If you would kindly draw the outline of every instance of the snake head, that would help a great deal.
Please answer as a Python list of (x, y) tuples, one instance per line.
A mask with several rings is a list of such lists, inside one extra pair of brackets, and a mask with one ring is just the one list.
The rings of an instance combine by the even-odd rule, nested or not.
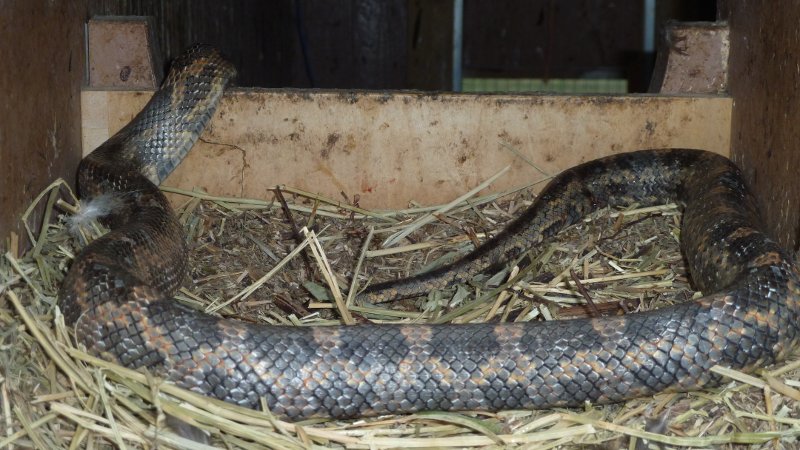
[(193, 45), (186, 50), (172, 62), (170, 71), (163, 85), (177, 84), (192, 77), (202, 79), (214, 86), (218, 85), (224, 88), (229, 82), (237, 76), (237, 72), (235, 68), (221, 53), (218, 49), (210, 45), (198, 43)]

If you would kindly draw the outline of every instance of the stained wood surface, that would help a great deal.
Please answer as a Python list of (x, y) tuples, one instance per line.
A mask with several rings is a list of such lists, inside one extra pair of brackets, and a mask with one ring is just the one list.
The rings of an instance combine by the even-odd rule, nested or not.
[[(286, 184), (340, 199), (343, 192), (351, 201), (357, 194), (363, 207), (404, 208), (411, 199), (426, 205), (446, 202), (461, 195), (510, 164), (511, 170), (490, 188), (497, 191), (541, 181), (563, 169), (600, 156), (643, 148), (680, 147), (702, 148), (727, 155), (729, 147), (731, 100), (721, 97), (656, 97), (652, 96), (602, 97), (445, 95), (256, 90), (232, 92), (225, 97), (207, 132), (166, 184), (189, 189), (200, 188), (212, 194), (267, 198), (267, 190), (277, 184)], [(151, 92), (87, 91), (83, 92), (84, 152), (92, 149), (131, 119), (150, 97)]]
[(97, 89), (155, 89), (161, 82), (161, 68), (163, 63), (158, 56), (150, 23), (152, 22), (145, 17), (133, 16), (96, 16), (87, 22), (88, 78), (88, 86)]
[[(19, 219), (34, 197), (55, 179), (61, 177), (72, 181), (80, 156), (81, 134), (80, 91), (84, 76), (84, 46), (83, 35), (86, 6), (80, 2), (57, 2), (41, 0), (0, 2), (0, 60), (3, 64), (0, 76), (0, 166), (0, 250), (8, 249), (7, 241), (12, 233), (20, 237), (21, 247), (26, 245), (25, 235)], [(29, 224), (33, 230), (37, 230), (42, 220), (41, 208), (37, 208), (29, 218)]]
[(758, 199), (769, 231), (784, 246), (797, 250), (800, 246), (800, 125), (800, 30), (800, 1), (784, 2), (778, 7), (764, 7), (758, 3), (729, 1), (723, 3), (721, 11), (728, 20), (731, 32), (729, 91), (734, 98), (732, 146), (733, 159), (742, 168)]
[(728, 26), (726, 22), (694, 22), (690, 23), (671, 23), (667, 25), (658, 52), (649, 92), (665, 94), (719, 94), (727, 92), (728, 67), (730, 48)]

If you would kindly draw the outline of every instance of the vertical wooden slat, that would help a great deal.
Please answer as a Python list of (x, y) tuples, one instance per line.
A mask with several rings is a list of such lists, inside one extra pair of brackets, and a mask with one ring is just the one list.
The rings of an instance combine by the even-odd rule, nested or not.
[(408, 0), (408, 59), (408, 78), (407, 83), (409, 88), (425, 90), (450, 90), (452, 86), (453, 9), (453, 0)]
[(798, 123), (800, 116), (800, 22), (800, 1), (783, 2), (780, 7), (767, 7), (759, 3), (725, 1), (728, 10), (723, 10), (721, 15), (729, 18), (731, 46), (729, 86), (734, 100), (732, 123), (732, 154), (751, 184), (762, 207), (762, 213), (773, 236), (785, 246), (796, 249), (800, 243), (800, 127)]
[(641, 52), (643, 2), (636, 0), (605, 2), (585, 0), (567, 2), (554, 0), (497, 0), (492, 2), (466, 1), (464, 8), (464, 70), (476, 75), (491, 76), (518, 76), (544, 78), (557, 77), (579, 77), (588, 71), (600, 68), (620, 68), (624, 63), (625, 52)]
[[(81, 137), (80, 88), (84, 78), (84, 21), (86, 17), (86, 1), (55, 2), (42, 0), (3, 1), (0, 16), (0, 61), (4, 62), (0, 75), (0, 166), (0, 249), (5, 250), (7, 238), (11, 232), (20, 233), (19, 218), (32, 199), (55, 178), (62, 177), (71, 181), (80, 156)], [(32, 226), (37, 227), (40, 216), (36, 214), (30, 220)]]

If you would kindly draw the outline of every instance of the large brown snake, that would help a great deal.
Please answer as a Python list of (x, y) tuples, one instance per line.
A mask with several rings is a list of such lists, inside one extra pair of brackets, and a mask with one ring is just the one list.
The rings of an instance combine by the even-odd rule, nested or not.
[(234, 70), (211, 49), (199, 45), (177, 60), (162, 88), (132, 122), (82, 161), (78, 177), (84, 199), (113, 192), (123, 203), (106, 219), (113, 230), (83, 249), (74, 262), (60, 291), (60, 306), (79, 339), (91, 352), (133, 368), (144, 367), (188, 389), (255, 409), (263, 397), (274, 414), (291, 419), (325, 416), (341, 418), (424, 410), (495, 410), (511, 408), (540, 408), (614, 402), (659, 392), (692, 390), (720, 382), (710, 368), (718, 364), (748, 371), (783, 359), (797, 346), (800, 276), (791, 256), (762, 233), (754, 201), (743, 183), (739, 170), (725, 158), (697, 150), (647, 150), (607, 157), (566, 170), (552, 180), (529, 210), (459, 263), (431, 274), (370, 289), (364, 296), (377, 300), (416, 294), (457, 281), (516, 256), (595, 209), (623, 204), (677, 201), (683, 208), (682, 244), (695, 285), (707, 296), (658, 310), (615, 317), (548, 322), (447, 325), (366, 325), (326, 327), (288, 327), (256, 325), (213, 317), (180, 305), (170, 298), (186, 274), (187, 257), (182, 228), (157, 184), (178, 164), (201, 132)]

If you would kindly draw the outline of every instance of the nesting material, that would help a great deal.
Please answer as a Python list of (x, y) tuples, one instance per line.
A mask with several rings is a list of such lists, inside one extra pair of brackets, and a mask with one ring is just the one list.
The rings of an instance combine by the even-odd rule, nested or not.
[[(445, 264), (498, 231), (533, 201), (525, 190), (468, 199), (448, 207), (411, 205), (403, 211), (367, 211), (358, 207), (357, 199), (334, 200), (282, 186), (270, 200), (223, 198), (171, 189), (191, 250), (189, 279), (177, 295), (179, 301), (210, 313), (261, 323), (306, 326), (346, 323), (422, 323), (553, 320), (571, 317), (626, 314), (689, 299), (693, 295), (680, 252), (680, 216), (674, 205), (600, 212), (563, 232), (502, 272), (485, 274), (470, 284), (417, 299), (381, 305), (356, 304), (351, 293), (370, 283), (397, 278)], [(72, 237), (61, 215), (76, 203), (66, 184), (58, 181), (36, 200), (45, 205), (45, 227), (40, 234), (28, 233), (34, 248), (25, 255), (4, 254), (0, 269), (0, 448), (60, 448), (114, 446), (121, 448), (203, 448), (174, 434), (167, 426), (167, 415), (209, 432), (213, 445), (229, 448), (450, 448), (568, 448), (598, 445), (602, 448), (637, 448), (641, 444), (695, 448), (722, 445), (738, 448), (778, 448), (795, 446), (800, 432), (800, 363), (792, 362), (752, 375), (715, 367), (731, 381), (718, 389), (682, 394), (665, 394), (602, 407), (490, 413), (425, 413), (347, 421), (320, 420), (286, 423), (265, 412), (251, 411), (184, 391), (149, 374), (128, 370), (92, 357), (76, 347), (55, 306), (59, 282), (80, 247), (103, 231), (96, 223)], [(395, 245), (385, 247), (380, 244), (395, 236)]]

